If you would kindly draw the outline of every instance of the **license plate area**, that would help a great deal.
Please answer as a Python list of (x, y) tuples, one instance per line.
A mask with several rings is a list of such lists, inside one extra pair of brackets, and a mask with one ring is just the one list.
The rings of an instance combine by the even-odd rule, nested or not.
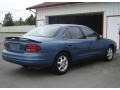
[(13, 51), (21, 51), (21, 49), (20, 44), (16, 43), (10, 43), (9, 46), (8, 50)]

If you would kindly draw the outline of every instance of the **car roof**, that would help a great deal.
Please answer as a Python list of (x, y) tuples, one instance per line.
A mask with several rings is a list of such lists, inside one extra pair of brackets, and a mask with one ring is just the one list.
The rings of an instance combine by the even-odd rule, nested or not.
[(53, 26), (51, 25), (55, 26), (59, 26), (63, 27), (68, 26), (85, 26), (83, 25), (71, 24), (50, 24), (47, 26)]

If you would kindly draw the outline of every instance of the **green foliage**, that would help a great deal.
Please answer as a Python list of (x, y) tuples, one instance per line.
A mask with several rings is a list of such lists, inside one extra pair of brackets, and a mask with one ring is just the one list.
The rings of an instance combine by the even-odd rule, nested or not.
[(14, 24), (12, 16), (13, 15), (9, 12), (10, 13), (5, 14), (5, 17), (3, 21), (3, 26), (13, 26)]
[(36, 23), (36, 17), (35, 17), (31, 14), (27, 19), (26, 17), (25, 21), (21, 18), (17, 21), (13, 21), (12, 15), (9, 11), (9, 13), (5, 14), (5, 17), (3, 21), (3, 26), (11, 26), (16, 25), (14, 26), (25, 25), (35, 25)]
[(22, 21), (24, 20), (20, 17), (19, 21), (16, 21), (15, 25), (26, 25), (25, 22), (26, 21)]
[(18, 22), (19, 22), (19, 25), (25, 25), (25, 23), (21, 17)]
[(26, 25), (35, 25), (36, 23), (36, 19), (32, 14), (27, 18), (26, 19), (25, 21)]
[(19, 19), (19, 21), (14, 21), (15, 25), (19, 26), (20, 25), (35, 25), (36, 23), (35, 24), (36, 20), (36, 19), (32, 14), (27, 18), (26, 18), (24, 22), (22, 18)]

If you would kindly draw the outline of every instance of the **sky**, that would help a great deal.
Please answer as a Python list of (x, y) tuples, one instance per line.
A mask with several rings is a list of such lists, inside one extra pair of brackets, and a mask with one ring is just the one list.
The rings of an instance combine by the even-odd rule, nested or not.
[(13, 20), (19, 20), (20, 16), (21, 17), (24, 19), (28, 17), (29, 16), (31, 15), (29, 14), (35, 14), (30, 11), (25, 9), (28, 7), (38, 4), (43, 3), (43, 1), (39, 0), (0, 0), (0, 23), (2, 23), (6, 13), (11, 12), (13, 17)]
[[(2, 23), (6, 13), (11, 12), (12, 13), (13, 19), (14, 21), (19, 20), (20, 17), (22, 17), (24, 21), (29, 15), (30, 17), (30, 14), (35, 14), (30, 11), (25, 9), (28, 7), (38, 4), (45, 2), (66, 2), (64, 1), (69, 2), (67, 1), (71, 2), (72, 1), (73, 2), (78, 1), (76, 2), (81, 1), (83, 0), (0, 0), (0, 23)], [(87, 1), (88, 3), (89, 0), (88, 1), (86, 0), (84, 0), (84, 2)], [(96, 1), (94, 0), (90, 0), (91, 1)], [(110, 0), (113, 1), (115, 0)], [(101, 1), (103, 0), (99, 0)], [(104, 0), (106, 1), (108, 0)]]

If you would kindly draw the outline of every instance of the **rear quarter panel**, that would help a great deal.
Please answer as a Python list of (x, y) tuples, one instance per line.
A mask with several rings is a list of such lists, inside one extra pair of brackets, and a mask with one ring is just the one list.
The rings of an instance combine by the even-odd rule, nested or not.
[(56, 40), (45, 42), (40, 44), (42, 51), (41, 49), (41, 53), (45, 54), (46, 53), (50, 59), (50, 60), (54, 60), (55, 56), (60, 52), (64, 50), (67, 51), (69, 51), (70, 53), (70, 51), (67, 46), (69, 44), (63, 40), (57, 40), (56, 38)]

